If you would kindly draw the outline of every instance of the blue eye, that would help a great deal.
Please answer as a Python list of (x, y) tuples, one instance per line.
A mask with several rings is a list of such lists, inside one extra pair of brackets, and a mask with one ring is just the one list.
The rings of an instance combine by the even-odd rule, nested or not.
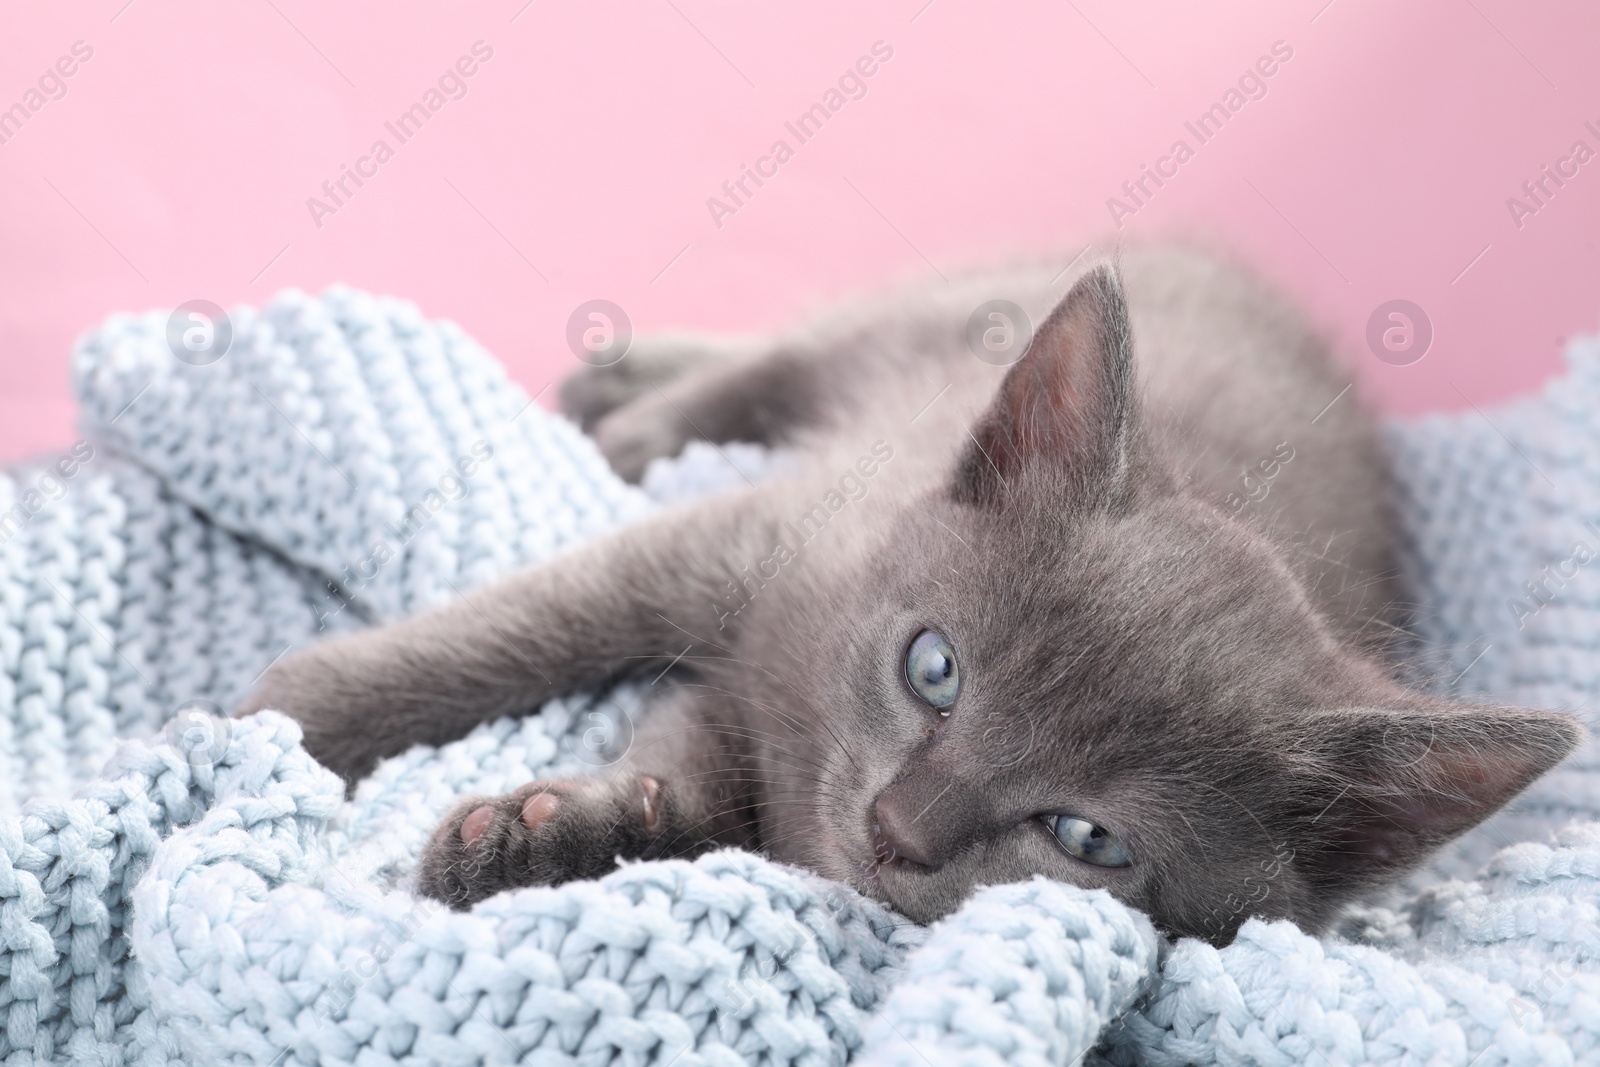
[(1041, 817), (1068, 853), (1078, 859), (1097, 866), (1116, 868), (1129, 866), (1131, 862), (1123, 846), (1116, 836), (1086, 820), (1068, 815), (1048, 815)]
[(912, 641), (907, 651), (905, 665), (907, 683), (916, 695), (934, 708), (943, 709), (954, 703), (959, 690), (959, 675), (953, 647), (944, 635), (932, 630), (923, 630)]

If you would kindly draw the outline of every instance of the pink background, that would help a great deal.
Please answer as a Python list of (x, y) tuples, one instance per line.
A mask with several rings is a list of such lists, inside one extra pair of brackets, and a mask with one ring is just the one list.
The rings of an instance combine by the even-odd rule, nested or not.
[[(1367, 393), (1395, 413), (1460, 408), (1528, 389), (1557, 369), (1564, 338), (1596, 326), (1600, 160), (1587, 165), (1519, 228), (1505, 202), (1523, 185), (1600, 127), (1600, 7), (1573, 2), (1530, 5), (1508, 0), (1235, 0), (1203, 4), (829, 0), (789, 6), (710, 0), (456, 5), (253, 0), (223, 4), (112, 1), (11, 5), (0, 41), (0, 108), (16, 102), (80, 39), (94, 54), (0, 151), (0, 461), (70, 442), (75, 416), (66, 367), (74, 337), (114, 310), (173, 306), (188, 299), (259, 303), (287, 285), (315, 291), (334, 281), (405, 296), (472, 331), (533, 393), (577, 364), (563, 341), (566, 319), (580, 302), (603, 296), (626, 308), (636, 326), (773, 327), (830, 295), (1018, 253), (1079, 249), (1116, 232), (1105, 202), (1178, 139), (1277, 40), (1293, 47), (1292, 61), (1123, 226), (1124, 235), (1198, 235), (1231, 248), (1300, 297), (1337, 343)], [(785, 132), (878, 39), (894, 57), (736, 213), (715, 224), (705, 203)], [(1380, 364), (1362, 340), (1369, 313), (1392, 297), (1421, 304), (1437, 331), (1431, 352), (1410, 367)], [(480, 39), (493, 56), (407, 145), (383, 130)], [(336, 214), (315, 225), (305, 202), (382, 136), (397, 152)]]

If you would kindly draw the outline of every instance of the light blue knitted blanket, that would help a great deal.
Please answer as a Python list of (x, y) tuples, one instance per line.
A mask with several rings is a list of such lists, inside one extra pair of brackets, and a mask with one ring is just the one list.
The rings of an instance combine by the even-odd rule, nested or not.
[[(1600, 778), (1592, 746), (1412, 882), (1353, 915), (1336, 937), (1309, 938), (1289, 924), (1250, 922), (1230, 948), (1160, 940), (1145, 919), (1104, 895), (1042, 881), (984, 890), (951, 919), (924, 931), (838, 885), (734, 851), (685, 862), (629, 865), (599, 882), (508, 893), (458, 915), (411, 894), (406, 877), (428, 832), (457, 797), (587, 768), (627, 731), (641, 701), (633, 690), (553, 703), (536, 717), (487, 725), (460, 742), (387, 761), (352, 799), (300, 749), (296, 724), (271, 712), (233, 723), (215, 717), (293, 644), (421, 609), (677, 498), (730, 483), (722, 457), (703, 447), (653, 471), (644, 493), (622, 485), (570, 424), (544, 413), (456, 326), (425, 321), (411, 305), (335, 289), (318, 299), (287, 292), (261, 311), (235, 310), (232, 349), (206, 367), (175, 360), (165, 342), (166, 314), (114, 318), (81, 342), (74, 361), (87, 441), (0, 481), (0, 1063), (179, 1063), (896, 1064), (1559, 1064), (1600, 1061)], [(1574, 344), (1568, 373), (1533, 400), (1392, 428), (1425, 609), (1418, 672), (1439, 688), (1582, 711), (1600, 686), (1600, 564), (1575, 563), (1575, 543), (1599, 551), (1600, 438), (1600, 341)], [(734, 459), (760, 473), (760, 451), (733, 449)]]

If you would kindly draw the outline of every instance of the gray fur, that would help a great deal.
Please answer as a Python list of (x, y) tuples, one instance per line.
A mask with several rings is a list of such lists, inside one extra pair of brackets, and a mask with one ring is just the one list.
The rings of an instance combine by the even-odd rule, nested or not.
[[(239, 711), (278, 707), (303, 722), (310, 751), (351, 781), (412, 744), (445, 742), (496, 716), (525, 714), (550, 697), (675, 668), (633, 748), (608, 782), (564, 789), (554, 817), (531, 828), (518, 819), (526, 795), (465, 801), (440, 827), (418, 870), (421, 889), (461, 907), (508, 887), (596, 875), (622, 856), (688, 855), (725, 844), (754, 848), (852, 884), (922, 922), (949, 913), (978, 886), (1041, 874), (1110, 891), (1171, 931), (1225, 942), (1248, 915), (1286, 916), (1315, 931), (1355, 894), (1404, 872), (1440, 843), (1476, 824), (1573, 749), (1580, 731), (1567, 717), (1447, 703), (1404, 690), (1386, 657), (1406, 619), (1385, 465), (1370, 422), (1351, 395), (1327, 407), (1348, 383), (1292, 308), (1245, 275), (1186, 249), (1129, 249), (1115, 268), (1025, 268), (912, 290), (845, 308), (771, 342), (639, 343), (622, 364), (577, 375), (562, 395), (627, 477), (696, 436), (787, 446), (807, 460), (796, 475), (665, 513), (439, 610), (396, 625), (317, 646), (278, 664)], [(964, 341), (968, 314), (996, 296), (1017, 302), (1040, 324), (1032, 349), (1009, 371), (976, 360)], [(955, 646), (963, 687), (947, 718), (917, 699), (904, 681), (905, 647), (924, 626), (941, 630)], [(1067, 855), (1036, 815), (1067, 811), (1115, 831), (1130, 847), (1131, 867), (1098, 868)], [(494, 816), (483, 836), (464, 844), (461, 822), (486, 804)]]

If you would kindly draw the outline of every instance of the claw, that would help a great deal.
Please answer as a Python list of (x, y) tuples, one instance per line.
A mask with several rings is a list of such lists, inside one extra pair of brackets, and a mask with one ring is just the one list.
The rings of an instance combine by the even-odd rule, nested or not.
[(643, 795), (643, 825), (648, 829), (655, 829), (660, 817), (657, 800), (660, 790), (660, 784), (656, 778), (642, 775), (641, 780)]

